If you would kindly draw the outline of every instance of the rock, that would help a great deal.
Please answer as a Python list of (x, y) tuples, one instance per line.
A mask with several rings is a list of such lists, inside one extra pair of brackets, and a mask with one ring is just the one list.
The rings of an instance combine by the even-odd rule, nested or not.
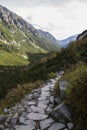
[(18, 113), (15, 113), (13, 117), (11, 118), (13, 119), (17, 119), (18, 117)]
[(44, 120), (40, 122), (40, 124), (41, 130), (45, 129), (50, 126), (54, 123), (54, 120), (51, 118)]
[(33, 128), (34, 128), (36, 124), (33, 120), (26, 120), (25, 118), (21, 117), (19, 119), (19, 124), (22, 125), (30, 125), (32, 129)]
[(41, 87), (41, 91), (49, 91), (50, 90), (50, 86), (48, 85), (46, 86), (42, 88)]
[(47, 129), (50, 130), (59, 130), (65, 127), (65, 125), (61, 123), (57, 123), (53, 124), (50, 128)]
[(44, 103), (40, 102), (38, 103), (38, 107), (45, 109), (47, 108), (47, 104), (42, 104)]
[(47, 113), (48, 111), (48, 113), (52, 110), (49, 106), (46, 110)]
[(23, 125), (19, 125), (21, 126), (17, 126), (16, 129), (17, 130), (32, 130), (36, 128), (34, 127), (33, 127), (30, 125), (25, 126)]
[(28, 113), (27, 112), (23, 112), (21, 115), (22, 117), (26, 117)]
[(46, 100), (48, 98), (44, 96), (40, 96), (38, 99), (39, 101), (42, 100)]
[(62, 80), (64, 81), (59, 82), (60, 95), (60, 98), (63, 99), (67, 98), (66, 91), (66, 90), (68, 86), (68, 82), (66, 80)]
[(48, 97), (50, 97), (50, 92), (48, 91), (42, 91), (41, 94), (41, 96)]
[(48, 116), (48, 115), (36, 113), (29, 113), (27, 116), (28, 119), (35, 120), (42, 120), (47, 118)]
[(36, 105), (36, 103), (31, 101), (30, 102), (26, 102), (26, 103), (28, 106), (32, 105)]
[(50, 113), (50, 114), (53, 118), (58, 120), (63, 119), (71, 120), (71, 115), (67, 107), (64, 102), (62, 103), (53, 109)]
[(55, 98), (55, 102), (59, 104), (61, 103), (61, 102), (60, 98)]
[(68, 128), (71, 129), (74, 127), (73, 123), (69, 122), (70, 123), (67, 123)]
[(6, 120), (6, 116), (2, 115), (0, 115), (0, 123), (2, 123)]
[(3, 112), (6, 113), (10, 112), (9, 111), (9, 109), (5, 108), (4, 108)]
[(38, 92), (34, 92), (33, 97), (34, 99), (39, 97), (39, 96)]
[(4, 130), (4, 125), (0, 124), (0, 130)]
[(35, 113), (43, 113), (44, 114), (45, 113), (44, 109), (39, 107), (31, 106), (31, 111)]
[(26, 96), (25, 99), (30, 100), (32, 98), (32, 94), (30, 94)]
[(54, 103), (54, 96), (50, 96), (50, 101), (53, 105)]
[(38, 102), (38, 103), (46, 105), (48, 105), (50, 101), (48, 99), (46, 100), (42, 100)]
[(24, 117), (19, 117), (19, 124), (22, 125), (26, 125), (26, 122)]
[(16, 118), (12, 119), (11, 120), (10, 122), (11, 126), (17, 125), (16, 124), (18, 119)]

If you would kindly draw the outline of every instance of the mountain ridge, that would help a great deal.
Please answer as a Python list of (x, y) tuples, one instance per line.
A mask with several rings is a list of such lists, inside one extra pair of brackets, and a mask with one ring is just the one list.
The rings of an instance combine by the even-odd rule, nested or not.
[(64, 48), (68, 46), (69, 43), (76, 41), (78, 35), (77, 34), (72, 36), (71, 36), (62, 40), (58, 41), (60, 43), (61, 47), (65, 47)]
[[(18, 42), (24, 43), (23, 42), (24, 40), (29, 43), (28, 44), (31, 48), (35, 47), (40, 49), (44, 49), (48, 51), (58, 51), (60, 50), (60, 46), (57, 42), (56, 40), (50, 33), (42, 31), (42, 30), (35, 29), (35, 28), (21, 17), (7, 9), (7, 8), (2, 6), (1, 4), (0, 7), (0, 21), (3, 22), (2, 25), (4, 24), (7, 29), (11, 31), (9, 32), (12, 36), (12, 32), (14, 35), (15, 31), (16, 28), (16, 32), (17, 30), (19, 34), (23, 36), (21, 37), (25, 37), (20, 41), (18, 38), (19, 41)], [(10, 39), (11, 39), (11, 42), (15, 44), (16, 43), (17, 43), (17, 40), (16, 39), (12, 37), (9, 38)], [(9, 43), (9, 40), (5, 39), (5, 43), (7, 40)], [(0, 32), (1, 35), (3, 33), (1, 32)], [(12, 39), (11, 38), (13, 38), (13, 42)]]

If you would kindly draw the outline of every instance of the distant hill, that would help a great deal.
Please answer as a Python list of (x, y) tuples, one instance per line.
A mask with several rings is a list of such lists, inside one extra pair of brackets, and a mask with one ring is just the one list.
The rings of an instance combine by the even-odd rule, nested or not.
[(65, 47), (63, 48), (67, 47), (68, 44), (74, 41), (76, 41), (77, 35), (73, 35), (75, 36), (71, 36), (65, 39), (58, 41), (60, 43), (61, 47)]

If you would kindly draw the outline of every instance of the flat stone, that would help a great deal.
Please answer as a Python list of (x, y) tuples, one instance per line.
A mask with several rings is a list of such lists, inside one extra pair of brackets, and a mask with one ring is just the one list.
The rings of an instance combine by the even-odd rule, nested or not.
[(68, 124), (67, 122), (67, 125), (69, 129), (73, 128), (74, 124), (73, 126), (73, 123), (69, 122)]
[(44, 115), (45, 112), (43, 108), (39, 107), (31, 106), (31, 111), (35, 113), (43, 113)]
[(24, 117), (19, 117), (19, 124), (22, 125), (26, 125), (26, 122)]
[(42, 100), (46, 100), (48, 98), (44, 96), (40, 96), (38, 99), (39, 101)]
[(48, 115), (36, 113), (29, 113), (27, 116), (28, 119), (35, 120), (42, 120), (47, 118), (48, 116)]
[(49, 127), (50, 126), (54, 123), (54, 120), (51, 118), (44, 120), (40, 122), (40, 124), (41, 130), (42, 130)]
[(49, 97), (50, 96), (50, 92), (48, 91), (42, 91), (40, 96), (44, 95), (42, 96), (46, 97)]
[(48, 100), (42, 100), (38, 102), (41, 104), (48, 105), (50, 101)]
[(42, 88), (41, 87), (41, 91), (49, 91), (50, 90), (50, 86), (48, 85), (46, 86)]
[(39, 97), (39, 96), (38, 92), (34, 92), (33, 97), (34, 99)]
[(18, 119), (16, 118), (12, 119), (11, 118), (10, 124), (13, 125), (11, 126), (16, 125)]
[(17, 130), (34, 130), (35, 128), (36, 127), (32, 127), (29, 125), (25, 126), (23, 125), (19, 125), (21, 126), (17, 126), (16, 129)]
[(61, 123), (57, 123), (53, 124), (50, 128), (47, 129), (50, 130), (59, 130), (65, 127), (65, 125)]
[(45, 109), (47, 108), (47, 104), (42, 104), (44, 103), (40, 102), (38, 103), (38, 107)]
[(35, 127), (36, 123), (32, 120), (26, 120), (25, 118), (21, 117), (19, 119), (19, 124), (22, 125), (30, 125), (32, 128)]

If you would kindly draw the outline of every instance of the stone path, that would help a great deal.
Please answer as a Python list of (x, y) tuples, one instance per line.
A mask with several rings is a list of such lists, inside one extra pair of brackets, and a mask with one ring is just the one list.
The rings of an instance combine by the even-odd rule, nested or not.
[(53, 79), (52, 79), (44, 84), (38, 89), (34, 90), (28, 95), (19, 103), (18, 103), (13, 107), (12, 107), (9, 109), (4, 109), (5, 116), (0, 117), (0, 130), (70, 130), (73, 126), (72, 122), (68, 122), (66, 123), (60, 119), (60, 120), (61, 121), (57, 122), (49, 116), (49, 112), (53, 109), (55, 104), (60, 101), (60, 100), (54, 97), (53, 92), (54, 86), (56, 82), (60, 77), (60, 74), (57, 78)]

